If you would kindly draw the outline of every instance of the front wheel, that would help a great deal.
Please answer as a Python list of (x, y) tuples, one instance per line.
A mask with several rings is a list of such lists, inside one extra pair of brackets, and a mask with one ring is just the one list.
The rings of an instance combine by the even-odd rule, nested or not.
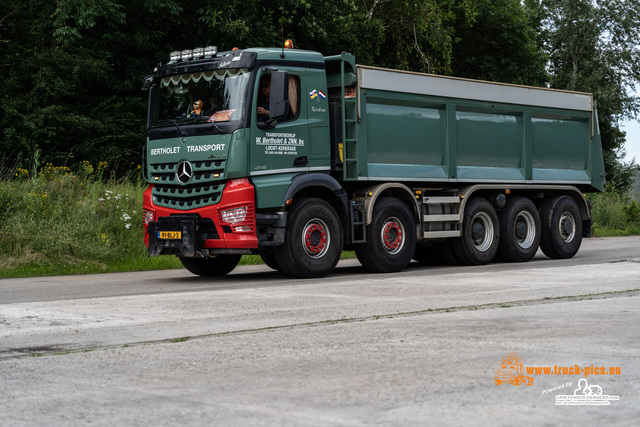
[(328, 203), (320, 199), (312, 198), (304, 198), (295, 203), (289, 215), (289, 222), (284, 243), (274, 248), (274, 257), (277, 264), (285, 274), (295, 277), (308, 278), (325, 276), (332, 272), (339, 260), (342, 252), (343, 242), (342, 224), (334, 208)]
[(261, 253), (260, 256), (265, 265), (266, 265), (272, 269), (279, 271), (281, 270), (276, 260), (274, 255), (271, 253)]
[(373, 210), (373, 215), (371, 223), (366, 230), (367, 243), (355, 245), (355, 251), (358, 259), (365, 268), (372, 272), (388, 273), (400, 271), (407, 267), (416, 249), (416, 228), (413, 216), (406, 204), (395, 198), (383, 198), (376, 203)]
[(233, 270), (238, 264), (242, 256), (240, 255), (219, 255), (213, 258), (191, 258), (181, 257), (180, 260), (185, 268), (192, 273), (200, 276), (207, 277), (224, 276)]

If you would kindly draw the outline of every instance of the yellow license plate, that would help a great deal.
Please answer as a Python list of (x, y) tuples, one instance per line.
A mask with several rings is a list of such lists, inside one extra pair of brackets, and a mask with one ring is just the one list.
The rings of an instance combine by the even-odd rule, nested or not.
[(159, 232), (158, 233), (158, 237), (159, 239), (163, 239), (176, 240), (181, 239), (181, 232), (177, 231), (161, 231)]

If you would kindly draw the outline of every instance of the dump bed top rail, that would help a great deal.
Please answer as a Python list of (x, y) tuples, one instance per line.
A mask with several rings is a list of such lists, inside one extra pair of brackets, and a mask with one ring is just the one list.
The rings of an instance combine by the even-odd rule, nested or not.
[(591, 112), (593, 108), (593, 98), (591, 94), (508, 84), (473, 80), (386, 69), (357, 65), (358, 81), (361, 89), (376, 89), (388, 91), (409, 93), (501, 103), (584, 111)]

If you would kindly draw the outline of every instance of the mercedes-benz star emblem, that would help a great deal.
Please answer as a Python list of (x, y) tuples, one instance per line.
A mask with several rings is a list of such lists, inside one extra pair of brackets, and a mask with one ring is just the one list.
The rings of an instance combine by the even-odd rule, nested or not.
[(193, 174), (193, 169), (191, 164), (187, 161), (183, 161), (178, 164), (176, 171), (176, 178), (178, 182), (184, 185), (188, 183), (191, 179)]

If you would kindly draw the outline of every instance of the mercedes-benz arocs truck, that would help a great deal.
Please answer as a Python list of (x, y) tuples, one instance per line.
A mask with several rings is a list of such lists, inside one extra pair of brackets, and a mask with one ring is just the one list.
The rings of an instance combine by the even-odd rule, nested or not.
[(257, 48), (219, 52), (213, 46), (172, 53), (170, 62), (160, 65), (144, 80), (143, 89), (149, 89), (148, 139), (144, 157), (144, 178), (151, 184), (144, 194), (145, 243), (151, 256), (177, 255), (188, 270), (202, 276), (225, 275), (235, 267), (243, 254), (259, 254), (267, 265), (295, 277), (322, 277), (332, 272), (344, 250), (354, 250), (361, 264), (371, 272), (395, 272), (403, 269), (414, 259), (425, 263), (438, 257), (457, 264), (478, 265), (497, 259), (514, 262), (531, 260), (539, 248), (550, 258), (574, 257), (591, 226), (590, 208), (582, 193), (604, 190), (604, 171), (596, 105), (591, 94), (470, 80), (357, 65), (351, 54), (323, 57), (320, 53), (295, 49)]

